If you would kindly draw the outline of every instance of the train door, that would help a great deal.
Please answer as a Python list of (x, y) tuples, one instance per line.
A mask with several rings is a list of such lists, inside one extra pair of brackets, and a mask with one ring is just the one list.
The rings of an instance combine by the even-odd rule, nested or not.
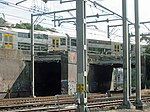
[(59, 38), (52, 38), (52, 50), (59, 50), (60, 42), (59, 43)]
[(4, 36), (4, 48), (13, 48), (13, 41), (14, 35), (9, 33), (5, 33)]

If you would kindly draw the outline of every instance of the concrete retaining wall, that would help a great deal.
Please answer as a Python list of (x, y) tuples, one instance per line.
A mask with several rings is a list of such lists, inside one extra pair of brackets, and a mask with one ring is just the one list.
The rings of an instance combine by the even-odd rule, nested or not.
[[(25, 68), (27, 69), (27, 67), (24, 60), (23, 61), (24, 57), (23, 52), (15, 50), (9, 49), (0, 49), (0, 98), (8, 97), (7, 92), (8, 89), (11, 88), (11, 97), (14, 97), (19, 95), (19, 90), (20, 92), (20, 93), (24, 91), (30, 91), (29, 89), (25, 89), (25, 84), (26, 86), (28, 82), (25, 82), (28, 80), (28, 81), (29, 81), (29, 76), (27, 78), (26, 75), (27, 77), (27, 73), (28, 75), (30, 74), (26, 72), (30, 71), (29, 70), (25, 70)], [(27, 80), (24, 80), (26, 79), (27, 79)]]

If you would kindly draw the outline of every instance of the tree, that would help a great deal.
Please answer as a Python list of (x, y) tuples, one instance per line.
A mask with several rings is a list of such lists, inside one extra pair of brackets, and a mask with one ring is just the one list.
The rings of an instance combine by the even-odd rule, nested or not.
[[(24, 23), (20, 22), (20, 23), (15, 24), (17, 25), (12, 25), (12, 28), (16, 28), (25, 29), (31, 29), (31, 24), (29, 23)], [(34, 26), (34, 29), (37, 30), (46, 31), (47, 30), (53, 32), (57, 32), (56, 29), (50, 28), (45, 28), (42, 26), (38, 24)]]

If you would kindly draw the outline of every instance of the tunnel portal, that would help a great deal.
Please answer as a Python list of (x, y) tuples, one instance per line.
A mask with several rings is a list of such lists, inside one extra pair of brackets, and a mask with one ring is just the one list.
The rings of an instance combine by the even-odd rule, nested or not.
[(57, 61), (53, 62), (35, 62), (35, 96), (53, 96), (57, 94), (61, 94), (61, 63), (60, 61)]
[(89, 87), (89, 92), (95, 93), (98, 92), (103, 92), (101, 93), (108, 91), (106, 90), (110, 90), (111, 85), (112, 77), (113, 66), (109, 65), (102, 65), (90, 64), (89, 71), (88, 81)]

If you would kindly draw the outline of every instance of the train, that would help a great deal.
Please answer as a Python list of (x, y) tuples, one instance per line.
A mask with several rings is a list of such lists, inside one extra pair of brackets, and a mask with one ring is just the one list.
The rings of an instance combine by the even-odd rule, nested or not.
[[(26, 29), (7, 28), (0, 27), (0, 47), (3, 48), (11, 49), (26, 50), (30, 50), (31, 46), (31, 31)], [(35, 51), (40, 51), (57, 50), (62, 50), (67, 48), (64, 48), (66, 44), (65, 42), (66, 36), (62, 34), (54, 32), (46, 31), (34, 31), (34, 45)], [(60, 44), (61, 41), (61, 46)]]
[[(61, 50), (68, 51), (76, 51), (76, 37), (74, 36), (69, 35), (65, 33), (56, 32), (48, 31), (43, 31), (35, 30), (34, 33), (34, 48), (35, 52), (46, 51), (63, 51)], [(13, 28), (0, 27), (0, 48), (12, 49), (16, 49), (20, 50), (29, 51), (31, 48), (31, 32), (29, 29), (25, 29)], [(87, 52), (101, 55), (114, 56), (122, 56), (123, 54), (123, 43), (121, 42), (112, 41), (111, 39), (102, 39), (101, 40), (100, 35), (93, 34), (93, 36), (96, 36), (100, 38), (96, 39), (91, 38), (91, 34), (87, 40)], [(134, 44), (131, 44), (131, 52), (135, 52), (135, 48)]]

